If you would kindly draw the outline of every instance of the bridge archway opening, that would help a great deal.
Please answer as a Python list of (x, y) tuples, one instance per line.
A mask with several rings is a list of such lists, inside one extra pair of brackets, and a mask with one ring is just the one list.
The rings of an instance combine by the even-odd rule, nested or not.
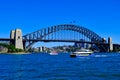
[(76, 43), (72, 42), (37, 42), (33, 45), (33, 49), (35, 46), (35, 48), (43, 46), (49, 48), (55, 47), (58, 46), (72, 46)]
[(62, 40), (67, 40), (68, 42), (72, 40), (79, 41), (91, 41), (89, 38), (79, 32), (68, 30), (59, 30), (61, 31), (57, 31), (53, 33), (48, 34), (41, 39), (46, 40), (57, 40), (55, 41), (60, 40), (61, 40), (62, 43)]

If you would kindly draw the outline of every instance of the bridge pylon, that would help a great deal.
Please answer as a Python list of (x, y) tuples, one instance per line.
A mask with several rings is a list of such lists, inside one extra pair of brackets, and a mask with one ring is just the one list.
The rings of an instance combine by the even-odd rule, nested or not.
[(15, 41), (11, 42), (15, 47), (16, 48), (23, 49), (23, 43), (22, 34), (22, 30), (20, 29), (15, 29), (17, 30), (12, 30), (10, 34), (10, 39), (15, 39), (13, 40)]
[(113, 47), (112, 38), (110, 37), (108, 38), (109, 50), (108, 48), (109, 52), (113, 51)]

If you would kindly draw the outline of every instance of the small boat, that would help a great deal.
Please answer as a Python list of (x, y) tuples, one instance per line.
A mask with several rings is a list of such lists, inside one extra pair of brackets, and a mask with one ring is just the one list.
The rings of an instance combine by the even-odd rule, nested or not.
[(73, 52), (74, 53), (70, 54), (71, 57), (75, 57), (78, 56), (83, 57), (90, 56), (93, 52), (91, 50), (85, 49), (81, 49), (81, 50)]
[(48, 54), (52, 55), (58, 55), (58, 52), (54, 51), (53, 51)]

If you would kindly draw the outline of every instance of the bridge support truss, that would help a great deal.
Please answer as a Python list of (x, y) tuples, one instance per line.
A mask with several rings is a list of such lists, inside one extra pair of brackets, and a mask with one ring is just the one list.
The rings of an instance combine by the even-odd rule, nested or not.
[[(69, 42), (71, 41), (70, 39), (66, 40), (66, 37), (68, 36), (62, 36), (63, 39), (64, 37), (64, 40), (58, 39), (56, 39), (56, 33), (56, 32), (65, 31), (69, 31), (67, 30), (71, 31), (76, 32), (83, 35), (89, 39), (90, 41), (90, 43), (96, 43), (96, 44), (101, 50), (99, 51), (108, 51), (108, 49), (104, 46), (105, 45), (100, 43), (104, 43), (102, 40), (102, 38), (94, 32), (88, 29), (81, 26), (74, 25), (70, 24), (62, 24), (64, 25), (59, 25), (53, 26), (46, 28), (44, 28), (40, 30), (34, 32), (23, 36), (23, 39), (27, 41), (25, 42), (29, 42), (29, 43), (26, 47), (27, 50), (35, 43), (39, 41), (48, 41), (46, 40), (51, 41), (55, 41), (55, 39), (57, 43), (58, 40), (58, 42), (62, 41), (60, 42), (65, 41)], [(74, 42), (78, 42), (80, 41), (81, 43), (81, 40), (79, 39), (75, 40), (74, 38)], [(83, 40), (82, 40), (82, 42), (86, 42)], [(54, 36), (49, 36), (52, 35)], [(62, 34), (64, 34), (63, 32)], [(69, 33), (68, 34), (69, 36)]]

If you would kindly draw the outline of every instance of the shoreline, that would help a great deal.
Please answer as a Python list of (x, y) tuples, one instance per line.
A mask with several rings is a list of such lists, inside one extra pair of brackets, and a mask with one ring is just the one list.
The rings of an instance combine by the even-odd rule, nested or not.
[[(0, 52), (0, 54), (31, 54), (35, 52)], [(94, 52), (94, 53), (98, 53), (98, 54), (101, 53), (102, 54), (102, 53), (107, 53), (108, 55), (109, 53), (118, 53), (119, 54), (120, 52), (102, 52), (102, 53), (101, 52)], [(38, 51), (37, 53), (39, 53)], [(68, 53), (70, 53), (68, 52)], [(36, 52), (35, 53), (36, 53)]]
[(33, 54), (30, 52), (0, 52), (0, 54)]

